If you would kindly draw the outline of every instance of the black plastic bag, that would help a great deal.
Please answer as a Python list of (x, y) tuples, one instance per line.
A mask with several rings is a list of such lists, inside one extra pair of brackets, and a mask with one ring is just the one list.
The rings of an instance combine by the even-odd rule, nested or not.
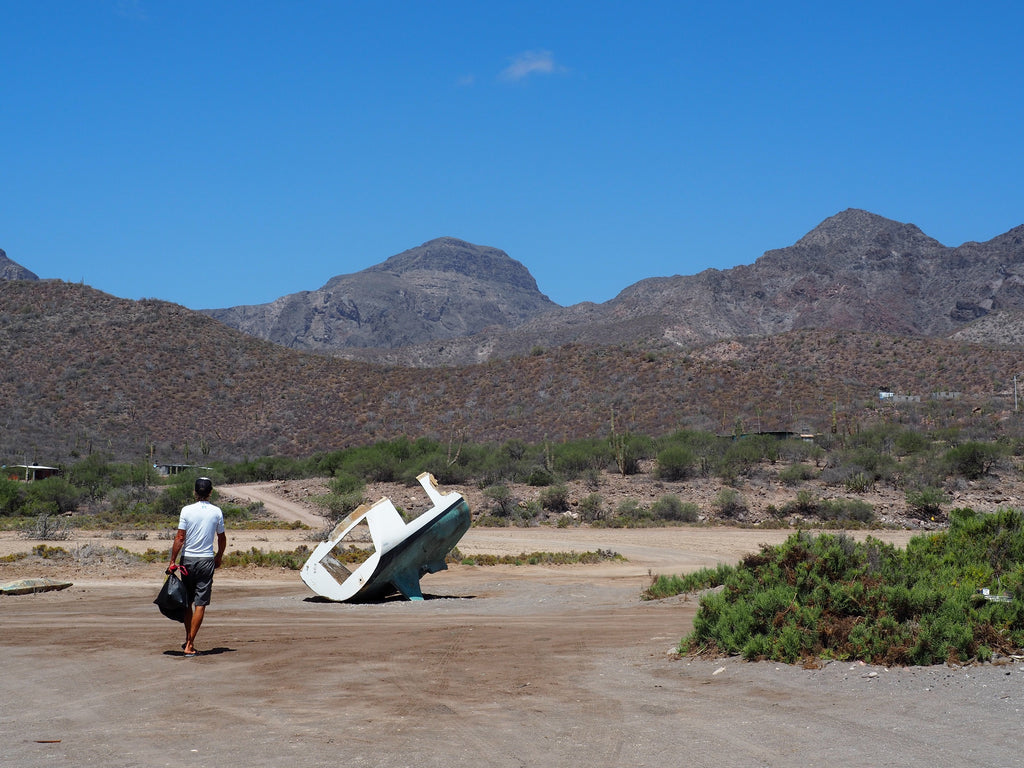
[(184, 624), (185, 612), (188, 600), (186, 588), (180, 577), (179, 572), (183, 568), (177, 568), (169, 574), (154, 602), (159, 608), (160, 612), (170, 619)]

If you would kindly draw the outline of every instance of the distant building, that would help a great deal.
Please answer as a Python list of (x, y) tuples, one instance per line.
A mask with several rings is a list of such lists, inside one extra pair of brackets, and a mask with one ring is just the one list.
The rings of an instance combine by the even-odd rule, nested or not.
[(9, 480), (20, 480), (30, 482), (43, 479), (60, 474), (60, 468), (34, 464), (30, 465), (20, 465), (4, 466), (3, 470)]
[(207, 471), (211, 471), (212, 468), (197, 465), (187, 464), (154, 464), (154, 467), (160, 476), (169, 476), (192, 470)]
[(879, 391), (879, 399), (882, 401), (886, 401), (896, 403), (921, 403), (921, 395), (900, 395), (890, 391)]
[(762, 430), (762, 431), (742, 433), (740, 434), (724, 434), (719, 436), (734, 439), (732, 440), (743, 439), (758, 436), (764, 436), (773, 437), (779, 440), (796, 439), (812, 443), (816, 436), (815, 434), (806, 430), (798, 432), (783, 430)]

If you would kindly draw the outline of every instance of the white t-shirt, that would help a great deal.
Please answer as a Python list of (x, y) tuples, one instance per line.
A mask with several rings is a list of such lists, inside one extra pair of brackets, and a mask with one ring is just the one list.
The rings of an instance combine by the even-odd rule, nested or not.
[(223, 514), (220, 508), (207, 501), (199, 501), (185, 507), (181, 510), (178, 528), (185, 531), (185, 542), (183, 550), (183, 557), (192, 558), (215, 558), (214, 542), (217, 534), (225, 532)]

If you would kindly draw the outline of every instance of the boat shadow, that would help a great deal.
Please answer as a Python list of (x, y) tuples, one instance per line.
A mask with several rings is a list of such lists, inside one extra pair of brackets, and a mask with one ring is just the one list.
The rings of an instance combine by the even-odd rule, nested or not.
[[(319, 603), (328, 603), (326, 604), (346, 602), (353, 604), (380, 604), (396, 602), (414, 602), (399, 594), (395, 594), (383, 598), (363, 600), (336, 601), (317, 595), (311, 596), (304, 598), (304, 602)], [(476, 599), (476, 595), (446, 595), (424, 594), (423, 601), (446, 600), (456, 601), (463, 600), (471, 600)]]

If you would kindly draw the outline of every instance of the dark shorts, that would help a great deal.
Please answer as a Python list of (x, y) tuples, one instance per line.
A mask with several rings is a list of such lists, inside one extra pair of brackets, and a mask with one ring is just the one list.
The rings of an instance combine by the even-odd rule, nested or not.
[(210, 605), (212, 593), (212, 584), (215, 568), (215, 558), (205, 558), (203, 559), (183, 559), (182, 563), (188, 572), (187, 576), (182, 579), (186, 588), (190, 604), (198, 606)]

